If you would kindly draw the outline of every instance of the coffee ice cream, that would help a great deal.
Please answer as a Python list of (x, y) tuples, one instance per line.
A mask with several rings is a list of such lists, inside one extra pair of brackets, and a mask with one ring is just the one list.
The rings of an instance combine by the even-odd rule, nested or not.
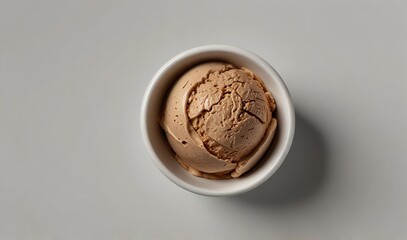
[(278, 123), (273, 116), (273, 111), (277, 108), (273, 97), (258, 77), (248, 69), (221, 62), (207, 62), (194, 67), (181, 76), (170, 89), (160, 121), (161, 126), (165, 132), (169, 143), (176, 154), (176, 158), (182, 166), (196, 176), (213, 179), (237, 178), (252, 168), (263, 155), (272, 141)]

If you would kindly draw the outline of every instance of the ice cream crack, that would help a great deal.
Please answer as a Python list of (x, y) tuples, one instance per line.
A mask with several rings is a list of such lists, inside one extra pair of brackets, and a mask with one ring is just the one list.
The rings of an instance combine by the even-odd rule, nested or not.
[(261, 83), (251, 72), (246, 69), (239, 69), (228, 64), (223, 70), (209, 73), (192, 91), (188, 99), (187, 112), (191, 125), (200, 137), (206, 149), (212, 154), (221, 159), (231, 162), (238, 162), (253, 151), (261, 141), (271, 120), (271, 114), (272, 110), (275, 106), (274, 101), (266, 92)]

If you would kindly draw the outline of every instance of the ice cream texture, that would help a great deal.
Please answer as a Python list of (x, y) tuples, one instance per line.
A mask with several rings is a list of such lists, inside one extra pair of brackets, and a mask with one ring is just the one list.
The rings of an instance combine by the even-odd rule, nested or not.
[(177, 80), (169, 91), (160, 121), (161, 126), (165, 132), (169, 143), (176, 155), (178, 162), (186, 169), (196, 176), (212, 179), (220, 179), (237, 178), (252, 168), (262, 157), (272, 141), (277, 125), (277, 121), (273, 116), (273, 111), (277, 108), (273, 97), (265, 87), (261, 79), (248, 69), (237, 67), (231, 64), (220, 62), (205, 62), (190, 69)]

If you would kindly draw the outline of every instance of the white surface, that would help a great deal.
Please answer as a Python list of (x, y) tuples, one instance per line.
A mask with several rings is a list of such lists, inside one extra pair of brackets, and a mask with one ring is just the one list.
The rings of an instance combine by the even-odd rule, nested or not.
[[(253, 189), (263, 183), (276, 172), (286, 158), (292, 144), (295, 128), (295, 113), (291, 97), (285, 84), (277, 72), (263, 59), (249, 51), (227, 45), (206, 45), (187, 50), (177, 55), (164, 64), (156, 73), (151, 80), (145, 92), (140, 110), (141, 133), (147, 148), (156, 165), (166, 177), (181, 187), (192, 192), (207, 196), (229, 196), (241, 194)], [(246, 166), (255, 166), (247, 173), (238, 178), (230, 179), (226, 181), (216, 181), (209, 179), (195, 177), (183, 168), (177, 161), (169, 143), (157, 121), (161, 115), (165, 98), (156, 96), (165, 96), (178, 77), (195, 66), (205, 61), (213, 61), (214, 59), (250, 69), (260, 78), (278, 105), (277, 109), (273, 113), (278, 123), (278, 131), (270, 126), (267, 135), (267, 140), (259, 144), (266, 146), (258, 148)], [(241, 169), (236, 168), (235, 172), (243, 173)], [(186, 104), (180, 102), (180, 105)]]
[[(0, 239), (190, 239), (360, 239), (407, 239), (407, 151), (407, 97), (407, 1), (252, 1), (246, 3), (209, 1), (196, 2), (184, 1), (147, 2), (135, 1), (0, 1)], [(280, 170), (266, 184), (240, 197), (220, 198), (204, 197), (187, 192), (166, 179), (153, 164), (141, 140), (139, 125), (139, 114), (142, 95), (152, 75), (165, 61), (185, 49), (212, 43), (223, 43), (250, 49), (270, 62), (282, 76), (290, 89), (297, 111), (297, 128), (292, 150)]]

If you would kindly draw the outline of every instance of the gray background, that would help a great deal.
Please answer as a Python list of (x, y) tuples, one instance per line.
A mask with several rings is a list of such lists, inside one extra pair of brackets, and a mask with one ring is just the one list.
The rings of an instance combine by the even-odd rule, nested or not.
[[(401, 1), (214, 1), (62, 1), (0, 1), (0, 239), (407, 239), (407, 129), (407, 1)], [(290, 89), (296, 107), (297, 129), (292, 149), (280, 170), (262, 186), (246, 194), (237, 197), (213, 198), (196, 195), (179, 188), (164, 177), (153, 164), (140, 137), (139, 115), (142, 96), (151, 77), (162, 64), (179, 52), (193, 47), (214, 43), (228, 44), (249, 49), (269, 61), (280, 73)]]

